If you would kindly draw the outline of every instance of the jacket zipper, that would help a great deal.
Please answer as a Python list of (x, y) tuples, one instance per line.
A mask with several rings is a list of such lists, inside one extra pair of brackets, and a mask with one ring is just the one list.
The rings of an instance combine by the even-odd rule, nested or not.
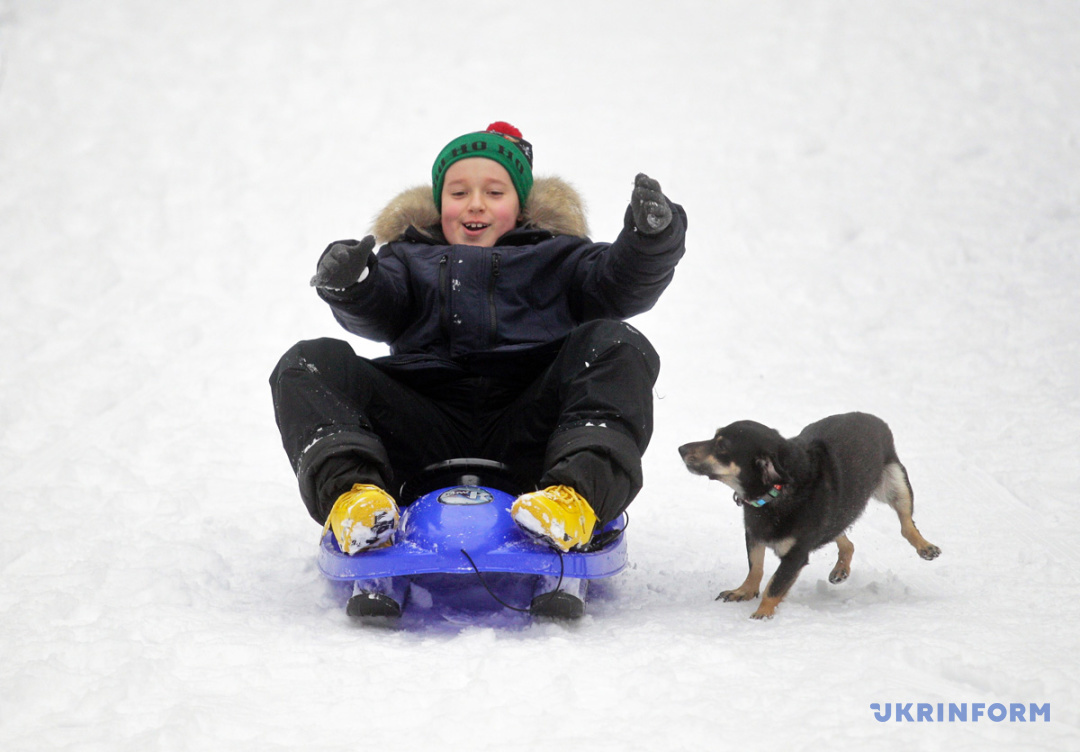
[(449, 256), (445, 254), (440, 258), (439, 265), (439, 286), (441, 298), (439, 316), (440, 326), (445, 335), (449, 339), (452, 335), (449, 325), (449, 307), (450, 295), (448, 279), (448, 272)]
[(488, 346), (491, 346), (494, 342), (497, 323), (496, 300), (495, 302), (497, 280), (500, 275), (500, 253), (492, 253), (492, 270), (488, 288), (489, 323), (488, 340)]

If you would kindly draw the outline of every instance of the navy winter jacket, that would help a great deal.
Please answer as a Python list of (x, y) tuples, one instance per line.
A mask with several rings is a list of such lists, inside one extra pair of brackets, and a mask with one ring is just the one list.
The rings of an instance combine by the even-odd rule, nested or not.
[(467, 368), (474, 359), (526, 351), (563, 339), (576, 326), (594, 319), (625, 319), (651, 309), (669, 283), (685, 248), (686, 213), (675, 203), (670, 226), (654, 237), (636, 232), (628, 209), (625, 228), (614, 243), (597, 243), (583, 238), (524, 227), (507, 232), (493, 248), (447, 244), (437, 229), (422, 232), (411, 226), (400, 239), (384, 245), (373, 258), (366, 279), (338, 293), (319, 291), (345, 329), (364, 338), (390, 344), (390, 356), (381, 360), (396, 366), (419, 367), (451, 363)]

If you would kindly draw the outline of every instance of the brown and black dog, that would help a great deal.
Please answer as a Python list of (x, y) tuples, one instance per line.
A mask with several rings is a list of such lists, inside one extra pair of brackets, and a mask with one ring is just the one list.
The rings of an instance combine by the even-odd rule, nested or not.
[(906, 469), (898, 458), (891, 431), (884, 421), (866, 413), (850, 413), (826, 418), (805, 427), (799, 435), (787, 440), (778, 431), (753, 421), (739, 421), (718, 430), (712, 439), (683, 445), (678, 450), (689, 471), (724, 483), (734, 490), (735, 501), (743, 508), (749, 574), (739, 587), (721, 592), (717, 600), (744, 601), (757, 597), (763, 576), (765, 549), (770, 547), (781, 560), (752, 619), (770, 618), (815, 550), (835, 540), (840, 556), (828, 579), (835, 584), (848, 578), (854, 547), (845, 532), (862, 514), (872, 496), (890, 505), (899, 517), (902, 535), (925, 560), (935, 559), (942, 551), (923, 537), (913, 522), (913, 493)]

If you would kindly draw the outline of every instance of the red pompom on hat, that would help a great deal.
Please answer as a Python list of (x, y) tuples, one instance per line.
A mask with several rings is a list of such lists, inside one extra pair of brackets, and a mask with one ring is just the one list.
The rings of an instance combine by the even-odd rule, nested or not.
[(533, 160), (532, 145), (524, 139), (520, 130), (511, 124), (504, 121), (497, 121), (490, 124), (485, 131), (487, 133), (495, 133), (508, 139), (524, 154), (531, 168)]
[(517, 139), (522, 139), (523, 137), (519, 129), (508, 123), (503, 121), (497, 121), (490, 124), (487, 128), (487, 132), (494, 132), (513, 137)]

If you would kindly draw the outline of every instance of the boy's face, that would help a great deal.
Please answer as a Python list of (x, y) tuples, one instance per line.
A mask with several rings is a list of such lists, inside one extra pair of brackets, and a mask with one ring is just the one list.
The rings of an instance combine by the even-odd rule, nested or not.
[(492, 247), (501, 236), (516, 226), (520, 217), (520, 203), (508, 172), (498, 163), (482, 157), (475, 157), (461, 160), (451, 165), (446, 174), (442, 193), (441, 226), (448, 243)]

